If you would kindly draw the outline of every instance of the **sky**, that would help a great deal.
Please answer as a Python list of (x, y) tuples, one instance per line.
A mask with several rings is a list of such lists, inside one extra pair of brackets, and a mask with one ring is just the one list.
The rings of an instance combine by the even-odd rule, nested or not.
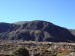
[(0, 0), (0, 22), (6, 22), (11, 23), (21, 21), (26, 21), (41, 20), (51, 22), (57, 25), (70, 29), (75, 29), (75, 0)]

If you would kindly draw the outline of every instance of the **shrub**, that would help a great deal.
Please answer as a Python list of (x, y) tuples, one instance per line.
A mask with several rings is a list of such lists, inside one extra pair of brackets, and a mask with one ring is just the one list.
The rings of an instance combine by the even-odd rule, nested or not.
[(14, 56), (29, 56), (29, 53), (27, 49), (23, 48), (19, 48), (17, 49), (13, 52)]

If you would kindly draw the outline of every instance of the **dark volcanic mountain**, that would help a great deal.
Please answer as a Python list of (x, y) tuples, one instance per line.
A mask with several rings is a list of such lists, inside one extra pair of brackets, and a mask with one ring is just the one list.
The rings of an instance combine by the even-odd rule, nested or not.
[(24, 22), (11, 23), (13, 24), (7, 23), (0, 23), (0, 40), (25, 40), (30, 41), (28, 40), (37, 41), (44, 41), (57, 42), (75, 42), (75, 30), (71, 30), (70, 28), (70, 30), (62, 27), (60, 27), (56, 25), (55, 25), (52, 23), (44, 21), (34, 21), (26, 22), (22, 21)]

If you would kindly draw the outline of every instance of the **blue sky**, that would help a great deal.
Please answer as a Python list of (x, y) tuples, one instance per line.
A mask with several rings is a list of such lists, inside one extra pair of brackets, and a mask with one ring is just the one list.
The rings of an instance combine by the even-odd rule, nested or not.
[(6, 22), (10, 23), (20, 21), (28, 21), (37, 20), (41, 20), (48, 21), (60, 26), (68, 28), (75, 29), (75, 0), (0, 0), (0, 22)]

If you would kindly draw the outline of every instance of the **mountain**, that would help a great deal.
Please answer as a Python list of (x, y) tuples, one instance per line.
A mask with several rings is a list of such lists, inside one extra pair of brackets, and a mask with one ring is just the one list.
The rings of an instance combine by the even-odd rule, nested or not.
[(25, 40), (30, 41), (28, 40), (35, 41), (43, 41), (58, 42), (75, 42), (75, 30), (71, 29), (67, 29), (56, 25), (50, 22), (43, 21), (37, 20), (33, 21), (25, 21), (27, 22), (23, 21), (24, 22), (20, 21), (22, 22), (8, 23), (0, 23), (0, 40)]

